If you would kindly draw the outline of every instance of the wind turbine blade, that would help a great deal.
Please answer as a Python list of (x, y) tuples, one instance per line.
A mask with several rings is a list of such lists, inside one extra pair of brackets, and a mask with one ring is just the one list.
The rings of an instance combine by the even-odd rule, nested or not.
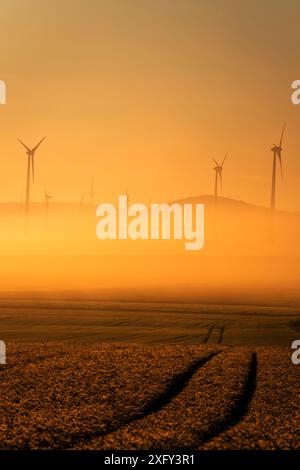
[(228, 153), (229, 152), (227, 152), (222, 162), (221, 167), (222, 167), (227, 157)]
[(31, 151), (30, 150), (20, 139), (17, 140), (25, 147), (27, 151)]
[(287, 122), (284, 122), (281, 136), (280, 141), (279, 147), (280, 146), (281, 148), (283, 139), (286, 123)]
[(32, 178), (34, 184), (34, 157), (33, 154), (31, 158), (32, 164)]
[(34, 153), (37, 149), (45, 139), (46, 137), (46, 136), (42, 139), (41, 140), (32, 150)]
[(218, 162), (213, 158), (212, 159), (217, 166), (219, 166)]

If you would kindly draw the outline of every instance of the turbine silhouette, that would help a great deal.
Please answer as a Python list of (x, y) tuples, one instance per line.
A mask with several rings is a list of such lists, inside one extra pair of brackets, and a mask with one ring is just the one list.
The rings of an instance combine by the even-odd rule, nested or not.
[(282, 158), (282, 146), (283, 138), (285, 130), (286, 123), (284, 123), (280, 139), (279, 145), (274, 144), (271, 150), (273, 153), (273, 159), (272, 176), (271, 197), (271, 209), (273, 210), (275, 209), (276, 191), (276, 175), (277, 157), (280, 163), (281, 175), (283, 179)]
[(213, 169), (214, 169), (215, 173), (215, 184), (214, 195), (216, 199), (218, 196), (218, 182), (220, 182), (221, 189), (221, 193), (223, 193), (223, 182), (222, 177), (223, 165), (227, 157), (227, 152), (226, 154), (221, 164), (221, 166), (214, 158), (213, 160), (216, 165)]
[(19, 139), (19, 142), (25, 147), (27, 156), (28, 157), (27, 166), (27, 170), (26, 191), (26, 210), (27, 212), (29, 208), (30, 192), (30, 174), (32, 174), (32, 182), (34, 183), (35, 170), (34, 163), (35, 152), (44, 140), (47, 137), (44, 137), (35, 147), (31, 149)]
[(51, 194), (46, 190), (48, 189), (45, 189), (44, 199), (45, 205), (46, 203), (47, 211), (48, 209), (49, 203), (52, 198)]

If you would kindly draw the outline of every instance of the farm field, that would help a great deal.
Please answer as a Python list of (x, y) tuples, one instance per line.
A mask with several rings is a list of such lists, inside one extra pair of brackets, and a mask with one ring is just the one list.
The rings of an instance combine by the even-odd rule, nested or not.
[(152, 344), (221, 344), (233, 346), (276, 346), (289, 347), (300, 331), (300, 308), (295, 306), (286, 307), (274, 306), (219, 305), (195, 303), (145, 302), (98, 300), (65, 300), (47, 298), (33, 299), (22, 298), (18, 299), (0, 298), (0, 311), (1, 339), (7, 342), (32, 342), (61, 341), (73, 343), (118, 342)]
[(29, 343), (7, 343), (7, 364), (0, 366), (1, 401), (0, 428), (1, 449), (175, 449), (299, 449), (300, 389), (299, 368), (291, 363), (290, 350), (278, 347), (229, 347), (218, 344), (176, 345), (108, 344), (104, 343), (82, 344), (70, 344), (61, 342)]

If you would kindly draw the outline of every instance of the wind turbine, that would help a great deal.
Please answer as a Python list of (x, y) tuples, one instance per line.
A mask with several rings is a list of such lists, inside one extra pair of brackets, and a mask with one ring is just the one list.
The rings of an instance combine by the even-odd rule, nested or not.
[(284, 122), (282, 131), (280, 139), (279, 145), (274, 144), (274, 146), (270, 149), (273, 153), (273, 159), (272, 176), (271, 197), (271, 209), (274, 210), (275, 208), (276, 186), (276, 171), (277, 157), (280, 163), (281, 175), (283, 179), (282, 158), (282, 146), (283, 138), (285, 130), (286, 123)]
[(46, 209), (48, 213), (48, 211), (49, 203), (52, 198), (52, 197), (48, 191), (47, 190), (46, 188), (45, 190), (44, 201), (46, 205)]
[(221, 164), (221, 166), (214, 158), (213, 160), (216, 165), (213, 169), (214, 169), (215, 173), (215, 188), (214, 193), (216, 199), (218, 196), (218, 181), (220, 181), (221, 191), (222, 192), (223, 192), (223, 188), (222, 175), (223, 165), (227, 157), (227, 152), (226, 154)]
[(32, 174), (32, 181), (34, 184), (34, 159), (35, 153), (38, 148), (44, 140), (47, 137), (44, 137), (35, 147), (31, 149), (26, 145), (19, 139), (19, 142), (25, 147), (28, 159), (27, 164), (27, 171), (26, 192), (26, 210), (27, 212), (29, 208), (30, 190), (30, 174)]

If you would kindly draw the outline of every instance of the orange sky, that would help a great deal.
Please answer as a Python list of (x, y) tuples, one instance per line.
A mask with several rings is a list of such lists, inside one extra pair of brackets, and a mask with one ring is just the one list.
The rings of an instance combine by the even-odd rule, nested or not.
[(88, 198), (91, 176), (95, 176), (95, 202), (112, 201), (127, 189), (132, 199), (144, 202), (175, 199), (181, 197), (213, 192), (212, 156), (220, 160), (227, 150), (230, 155), (224, 169), (224, 195), (260, 204), (269, 204), (272, 155), (270, 151), (271, 145), (279, 139), (282, 123), (287, 119), (287, 126), (283, 157), (285, 176), (284, 183), (279, 182), (278, 208), (300, 210), (300, 107), (290, 104), (291, 82), (299, 77), (299, 25), (300, 5), (298, 1), (255, 0), (249, 3), (236, 0), (48, 0), (1, 0), (0, 29), (0, 79), (6, 81), (8, 93), (6, 106), (0, 106), (0, 201), (18, 200), (25, 191), (26, 156), (16, 139), (21, 138), (30, 146), (47, 134), (47, 139), (37, 155), (36, 166), (37, 180), (32, 194), (34, 200), (43, 199), (45, 185), (57, 200), (80, 202), (81, 192)]

